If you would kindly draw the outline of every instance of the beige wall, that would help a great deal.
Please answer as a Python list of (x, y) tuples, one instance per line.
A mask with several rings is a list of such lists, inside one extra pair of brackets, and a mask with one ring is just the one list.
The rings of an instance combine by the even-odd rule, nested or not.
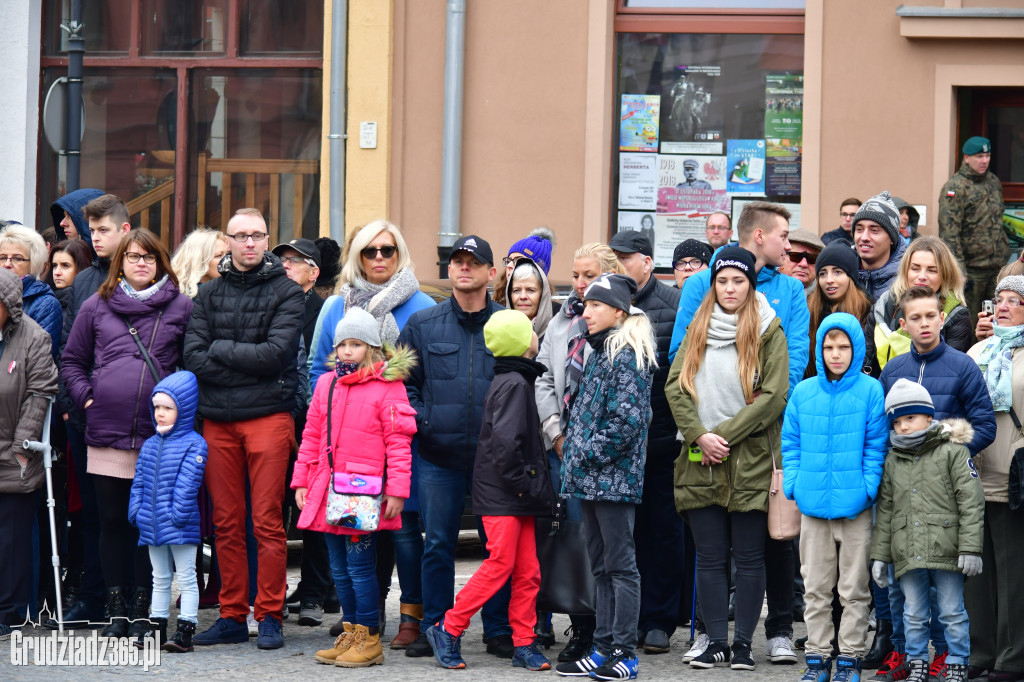
[[(838, 226), (838, 203), (850, 194), (865, 199), (885, 188), (909, 202), (928, 206), (928, 224), (922, 231), (935, 234), (938, 193), (944, 180), (955, 170), (955, 88), (961, 86), (1024, 85), (1024, 46), (1020, 41), (1002, 40), (903, 38), (900, 34), (899, 4), (942, 6), (941, 0), (876, 0), (867, 13), (861, 3), (808, 0), (808, 17), (816, 10), (823, 13), (820, 59), (820, 120), (807, 121), (809, 131), (820, 131), (820, 140), (806, 140), (811, 149), (820, 144), (820, 175), (804, 178), (805, 206), (817, 203), (820, 233)], [(809, 35), (807, 61), (815, 59)]]
[[(553, 279), (567, 281), (571, 252), (582, 240), (588, 73), (588, 24), (591, 4), (584, 0), (518, 0), (476, 0), (469, 2), (466, 19), (466, 53), (461, 230), (465, 234), (478, 233), (491, 243), (496, 259), (504, 256), (510, 245), (538, 225), (547, 224), (560, 238), (553, 254)], [(390, 218), (401, 226), (410, 245), (420, 279), (435, 279), (440, 212), (445, 16), (445, 3), (416, 0), (394, 0), (394, 63)], [(611, 49), (611, 32), (604, 39)]]

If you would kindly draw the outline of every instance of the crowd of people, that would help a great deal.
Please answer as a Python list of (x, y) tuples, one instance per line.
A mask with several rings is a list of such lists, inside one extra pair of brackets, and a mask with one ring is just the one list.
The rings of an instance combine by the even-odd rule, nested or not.
[[(325, 612), (341, 612), (317, 663), (353, 668), (383, 664), (385, 648), (465, 669), (460, 642), (479, 610), (488, 653), (530, 670), (551, 670), (552, 612), (569, 615), (568, 639), (553, 668), (559, 675), (611, 680), (637, 677), (640, 652), (667, 653), (677, 628), (692, 624), (697, 634), (681, 660), (692, 670), (795, 664), (804, 648), (807, 682), (890, 680), (1024, 680), (1023, 589), (1013, 572), (1023, 546), (1020, 408), (1024, 394), (1024, 262), (1011, 263), (1004, 233), (981, 214), (991, 204), (987, 140), (970, 138), (962, 167), (940, 201), (939, 237), (917, 235), (918, 211), (888, 193), (841, 202), (841, 227), (824, 234), (794, 228), (784, 205), (750, 201), (739, 216), (709, 215), (705, 240), (687, 239), (673, 249), (674, 286), (654, 275), (654, 247), (647, 233), (624, 231), (574, 250), (569, 297), (559, 304), (549, 281), (555, 235), (543, 227), (514, 242), (499, 262), (487, 241), (473, 234), (456, 240), (447, 266), (452, 296), (438, 303), (422, 292), (400, 228), (382, 219), (358, 228), (344, 245), (298, 238), (272, 246), (264, 217), (254, 208), (237, 209), (222, 231), (196, 228), (172, 254), (151, 231), (131, 227), (125, 202), (98, 190), (76, 190), (52, 205), (53, 228), (43, 233), (10, 222), (0, 233), (0, 428), (0, 504), (6, 580), (0, 582), (0, 635), (6, 636), (54, 595), (39, 553), (25, 552), (47, 529), (40, 456), (24, 447), (51, 413), (52, 442), (67, 458), (58, 487), (65, 623), (177, 652), (255, 639), (261, 650), (284, 646), (283, 620), (321, 626)], [(468, 498), (486, 557), (465, 586), (455, 593), (455, 551)], [(285, 521), (291, 515), (304, 540), (300, 584), (288, 595)], [(401, 622), (388, 641), (383, 608), (397, 567)], [(214, 625), (197, 633), (199, 607), (219, 607)], [(764, 658), (751, 648), (766, 600)], [(558, 558), (579, 570), (572, 578), (544, 568)], [(181, 593), (171, 632), (172, 578)], [(793, 622), (807, 623), (807, 637), (794, 642)]]

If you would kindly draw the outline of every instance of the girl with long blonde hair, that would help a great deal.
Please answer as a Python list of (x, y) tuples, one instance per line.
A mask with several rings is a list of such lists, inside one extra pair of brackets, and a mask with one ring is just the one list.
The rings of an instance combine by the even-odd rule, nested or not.
[[(667, 378), (666, 396), (685, 445), (675, 465), (675, 504), (693, 529), (697, 553), (697, 589), (710, 643), (705, 651), (690, 661), (691, 668), (708, 668), (731, 661), (732, 669), (754, 669), (750, 646), (765, 594), (764, 550), (767, 527), (768, 493), (774, 458), (780, 467), (780, 418), (785, 408), (789, 382), (787, 343), (778, 318), (763, 295), (756, 291), (755, 255), (740, 247), (725, 247), (712, 260), (711, 286), (697, 311)], [(731, 556), (736, 566), (735, 634), (731, 651), (728, 645), (728, 567)]]
[(643, 312), (631, 312), (637, 284), (630, 276), (605, 273), (591, 282), (584, 295), (585, 312), (581, 313), (587, 325), (586, 342), (593, 350), (586, 362), (577, 393), (571, 400), (569, 419), (562, 452), (565, 463), (561, 494), (580, 500), (588, 553), (596, 587), (596, 625), (592, 652), (576, 661), (562, 663), (556, 669), (561, 675), (580, 676), (592, 671), (598, 679), (624, 679), (623, 670), (634, 678), (638, 664), (636, 654), (640, 599), (640, 577), (636, 565), (633, 535), (636, 507), (642, 496), (651, 398), (652, 371), (657, 365), (652, 327)]
[(221, 260), (228, 250), (227, 240), (224, 234), (217, 230), (200, 225), (188, 235), (175, 251), (170, 263), (172, 271), (178, 276), (180, 292), (193, 299), (197, 294), (199, 285), (220, 276), (217, 268)]
[(942, 335), (946, 344), (964, 353), (973, 345), (974, 339), (970, 313), (965, 306), (965, 278), (949, 247), (939, 237), (923, 236), (911, 241), (902, 259), (894, 282), (888, 293), (879, 298), (874, 307), (875, 326), (874, 335), (877, 359), (880, 369), (890, 359), (908, 351), (910, 347), (909, 335), (901, 329), (899, 322), (903, 315), (898, 303), (904, 293), (913, 286), (927, 286), (939, 296), (945, 318), (943, 322)]

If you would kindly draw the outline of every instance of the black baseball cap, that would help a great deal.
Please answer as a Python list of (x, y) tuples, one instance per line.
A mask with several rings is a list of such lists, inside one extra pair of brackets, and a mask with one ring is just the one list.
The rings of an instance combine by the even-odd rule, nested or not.
[(608, 244), (612, 250), (622, 253), (631, 253), (638, 252), (649, 257), (653, 257), (653, 248), (649, 239), (639, 232), (633, 231), (621, 231), (614, 234)]
[(468, 235), (458, 239), (452, 246), (449, 258), (458, 251), (465, 251), (473, 255), (479, 262), (493, 265), (494, 262), (491, 248), (488, 242), (476, 235)]
[(321, 267), (320, 251), (313, 241), (305, 238), (293, 239), (286, 243), (279, 244), (272, 249), (272, 253), (280, 258), (282, 253), (286, 249), (294, 250), (314, 262), (317, 268)]

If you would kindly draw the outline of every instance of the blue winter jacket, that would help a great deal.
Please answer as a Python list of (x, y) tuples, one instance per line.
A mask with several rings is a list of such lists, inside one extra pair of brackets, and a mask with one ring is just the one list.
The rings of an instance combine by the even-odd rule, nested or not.
[(163, 434), (158, 433), (145, 441), (139, 455), (130, 496), (128, 515), (129, 521), (140, 529), (139, 546), (199, 544), (201, 540), (198, 494), (203, 477), (207, 458), (207, 446), (205, 440), (193, 430), (198, 403), (198, 383), (195, 375), (188, 371), (179, 371), (165, 378), (154, 388), (153, 393), (161, 392), (170, 396), (177, 404), (178, 412), (177, 419), (170, 432)]
[(478, 439), (482, 425), (484, 400), (494, 376), (494, 356), (484, 343), (483, 327), (493, 313), (503, 308), (488, 297), (484, 310), (471, 313), (465, 312), (453, 298), (414, 313), (402, 328), (398, 342), (415, 350), (419, 358), (405, 382), (410, 403), (416, 411), (418, 452), (423, 459), (442, 467), (469, 471), (473, 470)]
[[(809, 327), (810, 317), (803, 285), (799, 280), (781, 273), (773, 267), (766, 266), (759, 270), (756, 289), (764, 295), (780, 320), (786, 338), (789, 355), (789, 390), (790, 394), (803, 378), (809, 356)], [(669, 357), (672, 361), (686, 334), (687, 328), (711, 286), (711, 272), (709, 268), (687, 279), (682, 290), (669, 351)]]
[(974, 429), (974, 437), (967, 445), (972, 457), (987, 447), (994, 441), (996, 432), (995, 415), (984, 377), (975, 361), (963, 353), (940, 341), (939, 345), (931, 351), (921, 354), (912, 346), (910, 351), (890, 360), (883, 370), (880, 378), (886, 395), (899, 378), (905, 378), (923, 385), (931, 396), (935, 410), (934, 419), (961, 418), (966, 419)]
[[(819, 326), (815, 340), (817, 376), (802, 380), (793, 392), (786, 408), (781, 435), (785, 496), (795, 501), (803, 515), (824, 519), (854, 518), (874, 503), (880, 485), (887, 448), (888, 427), (884, 407), (884, 393), (879, 381), (862, 372), (866, 345), (861, 323), (851, 314), (835, 313), (826, 317)], [(821, 351), (827, 331), (840, 328), (850, 338), (853, 352), (850, 368), (837, 381), (828, 380)]]
[(52, 342), (52, 355), (56, 360), (60, 344), (63, 324), (63, 310), (60, 302), (47, 284), (29, 275), (22, 278), (23, 292), (23, 311), (50, 335)]
[(52, 223), (56, 231), (59, 242), (67, 238), (64, 228), (60, 224), (63, 219), (65, 210), (68, 213), (76, 227), (80, 238), (92, 249), (92, 244), (88, 221), (82, 214), (82, 210), (88, 202), (105, 194), (99, 189), (83, 188), (69, 193), (60, 198), (52, 204), (50, 208)]

